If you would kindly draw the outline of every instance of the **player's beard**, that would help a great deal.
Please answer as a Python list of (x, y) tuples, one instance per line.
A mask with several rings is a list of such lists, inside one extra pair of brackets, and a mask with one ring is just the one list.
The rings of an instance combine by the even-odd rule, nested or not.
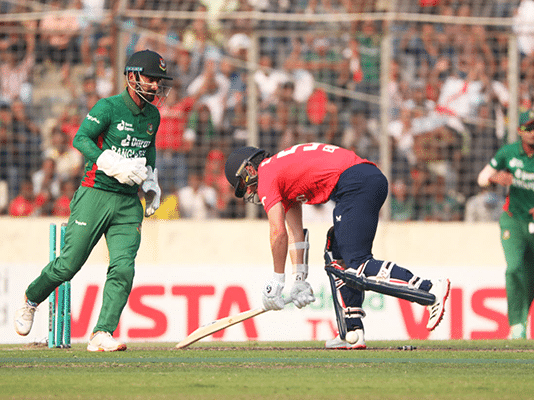
[(156, 92), (148, 91), (147, 90), (144, 95), (146, 101), (150, 103), (152, 103), (154, 100), (156, 96)]

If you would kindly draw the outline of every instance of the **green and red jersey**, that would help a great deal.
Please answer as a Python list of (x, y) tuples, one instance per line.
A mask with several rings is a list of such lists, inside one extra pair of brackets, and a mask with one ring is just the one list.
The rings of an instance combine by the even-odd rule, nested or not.
[(490, 165), (497, 170), (506, 170), (513, 174), (513, 181), (509, 191), (505, 205), (504, 210), (508, 212), (515, 218), (531, 222), (533, 219), (528, 211), (534, 207), (534, 157), (529, 157), (523, 149), (521, 141), (518, 141), (501, 147), (490, 161)]
[(127, 90), (117, 95), (99, 100), (86, 116), (74, 138), (73, 145), (85, 156), (85, 172), (80, 185), (118, 193), (129, 194), (137, 193), (138, 185), (130, 186), (119, 182), (113, 177), (109, 176), (97, 168), (96, 161), (104, 150), (110, 149), (127, 158), (136, 158), (145, 157), (148, 165), (154, 168), (156, 156), (155, 139), (160, 122), (160, 115), (158, 109), (153, 104), (147, 104), (141, 109), (134, 103)]

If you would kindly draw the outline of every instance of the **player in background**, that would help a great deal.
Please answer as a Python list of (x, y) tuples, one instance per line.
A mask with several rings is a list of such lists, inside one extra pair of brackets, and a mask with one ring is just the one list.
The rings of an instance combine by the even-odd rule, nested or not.
[(102, 308), (87, 347), (87, 351), (125, 351), (127, 346), (112, 337), (131, 290), (134, 276), (135, 258), (140, 245), (143, 210), (138, 193), (139, 186), (144, 190), (147, 201), (145, 216), (151, 216), (159, 206), (161, 193), (158, 183), (157, 172), (154, 168), (156, 155), (155, 138), (160, 120), (159, 110), (152, 103), (156, 100), (164, 100), (169, 91), (162, 81), (172, 79), (167, 74), (165, 60), (158, 54), (149, 50), (135, 52), (127, 62), (125, 67), (126, 89), (120, 94), (99, 100), (86, 116), (74, 138), (73, 145), (86, 157), (85, 172), (80, 185), (71, 202), (71, 213), (66, 229), (64, 246), (60, 256), (46, 266), (41, 273), (27, 288), (24, 306), (15, 313), (15, 330), (23, 337), (30, 332), (36, 308), (63, 282), (71, 280), (84, 264), (99, 239), (105, 234), (109, 255), (109, 264), (103, 294)]
[(494, 183), (509, 188), (508, 193), (499, 222), (501, 233), (501, 241), (507, 266), (505, 275), (507, 302), (508, 319), (511, 329), (510, 338), (515, 339), (526, 338), (526, 326), (529, 309), (534, 299), (534, 150), (534, 110), (530, 110), (520, 114), (520, 125), (518, 131), (521, 140), (502, 146), (487, 165), (483, 168), (478, 177), (478, 183), (482, 188)]
[[(272, 156), (262, 149), (251, 147), (244, 147), (234, 150), (227, 159), (225, 169), (227, 179), (234, 188), (237, 197), (256, 204), (262, 204), (267, 214), (270, 230), (270, 241), (274, 266), (274, 275), (264, 285), (262, 295), (264, 309), (279, 310), (285, 305), (282, 295), (285, 283), (285, 267), (288, 250), (295, 278), (290, 294), (291, 300), (299, 309), (316, 300), (311, 285), (307, 282), (308, 266), (303, 261), (305, 245), (302, 218), (302, 204), (322, 204), (331, 199), (336, 203), (333, 215), (333, 226), (328, 233), (326, 251), (333, 256), (325, 269), (350, 272), (360, 280), (375, 287), (389, 289), (384, 292), (398, 297), (397, 292), (404, 292), (432, 299), (428, 307), (430, 314), (427, 329), (433, 330), (443, 318), (445, 303), (451, 286), (448, 279), (432, 281), (415, 276), (411, 272), (392, 263), (374, 259), (371, 250), (377, 227), (380, 209), (386, 199), (388, 191), (388, 182), (376, 165), (357, 156), (354, 152), (332, 145), (316, 143), (294, 145)], [(365, 292), (350, 286), (347, 280), (336, 279), (337, 293), (333, 293), (334, 298), (340, 298), (339, 304), (335, 302), (337, 322), (346, 328), (344, 334), (326, 342), (326, 348), (339, 349), (366, 349), (362, 319), (365, 315), (362, 306)]]

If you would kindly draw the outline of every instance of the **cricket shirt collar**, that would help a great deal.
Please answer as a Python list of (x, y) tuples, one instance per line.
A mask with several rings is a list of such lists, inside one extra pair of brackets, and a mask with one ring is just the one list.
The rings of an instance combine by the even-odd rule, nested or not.
[(127, 89), (125, 89), (121, 94), (122, 97), (124, 102), (127, 107), (132, 113), (134, 115), (138, 115), (142, 113), (144, 114), (143, 110), (138, 107), (133, 100), (129, 94)]

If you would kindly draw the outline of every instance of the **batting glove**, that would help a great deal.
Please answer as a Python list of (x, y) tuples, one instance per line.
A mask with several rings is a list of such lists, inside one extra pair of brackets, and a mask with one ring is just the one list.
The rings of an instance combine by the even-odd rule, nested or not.
[(97, 167), (107, 175), (115, 178), (121, 183), (131, 186), (135, 184), (141, 184), (147, 177), (146, 158), (126, 158), (115, 152), (109, 149), (103, 151), (96, 161)]
[(282, 292), (284, 288), (285, 280), (285, 274), (279, 274), (275, 273), (272, 278), (265, 283), (262, 293), (263, 308), (266, 310), (283, 310), (285, 303), (282, 297)]
[(145, 216), (148, 217), (154, 214), (160, 205), (161, 194), (161, 190), (158, 183), (158, 171), (155, 167), (153, 171), (151, 166), (147, 166), (147, 178), (142, 184), (141, 188), (145, 192), (146, 204)]
[(292, 301), (297, 308), (302, 308), (315, 301), (315, 297), (311, 286), (308, 282), (304, 281), (295, 281), (295, 282), (290, 292), (290, 296)]

